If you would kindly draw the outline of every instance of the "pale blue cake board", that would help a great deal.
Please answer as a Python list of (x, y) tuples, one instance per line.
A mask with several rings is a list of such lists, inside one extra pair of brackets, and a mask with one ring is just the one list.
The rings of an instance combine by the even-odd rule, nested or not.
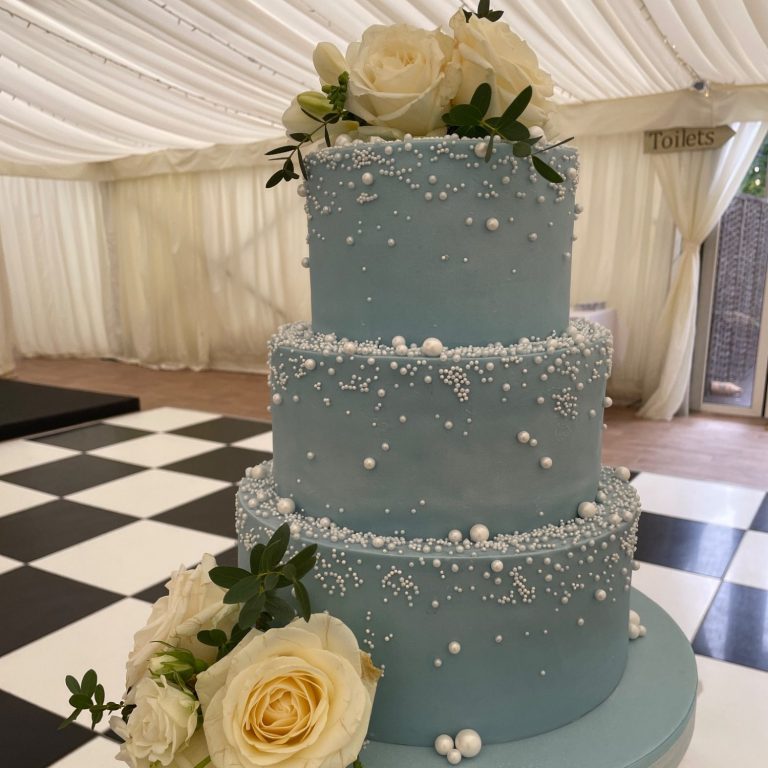
[[(460, 765), (469, 768), (673, 768), (680, 763), (692, 736), (698, 679), (694, 656), (690, 644), (674, 621), (657, 605), (637, 590), (632, 591), (631, 604), (647, 628), (647, 636), (631, 642), (627, 668), (619, 685), (604, 703), (578, 720), (556, 730), (520, 741), (484, 746), (479, 756), (462, 760)], [(431, 748), (403, 746), (370, 741), (359, 756), (366, 768), (450, 768), (448, 761)]]

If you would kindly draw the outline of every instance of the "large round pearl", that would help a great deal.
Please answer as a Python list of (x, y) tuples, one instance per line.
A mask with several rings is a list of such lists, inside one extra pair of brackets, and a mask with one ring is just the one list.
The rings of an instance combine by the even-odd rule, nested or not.
[(461, 752), (457, 749), (453, 749), (448, 752), (446, 756), (447, 762), (451, 765), (456, 765), (460, 763), (462, 759)]
[(471, 527), (470, 532), (470, 538), (473, 542), (478, 543), (486, 542), (490, 537), (490, 533), (488, 527), (480, 522)]
[(460, 751), (462, 757), (469, 758), (475, 757), (481, 751), (482, 745), (482, 741), (478, 732), (472, 729), (463, 729), (456, 735), (455, 742), (456, 749)]
[(585, 519), (589, 519), (595, 516), (597, 512), (597, 507), (593, 502), (585, 501), (579, 504), (578, 511), (579, 516)]
[(454, 740), (449, 734), (441, 734), (435, 739), (434, 746), (435, 750), (439, 755), (446, 756), (454, 747)]
[(457, 529), (453, 529), (449, 531), (447, 538), (452, 543), (459, 543), (464, 539), (463, 533)]
[(544, 469), (550, 469), (553, 463), (551, 457), (542, 457), (539, 462), (540, 466)]
[(525, 444), (530, 441), (530, 434), (524, 430), (517, 433), (517, 439), (519, 443)]
[(278, 499), (276, 506), (278, 513), (282, 515), (287, 515), (292, 514), (295, 510), (295, 502), (290, 498), (284, 497)]
[(405, 346), (406, 342), (405, 338), (399, 335), (393, 337), (391, 341), (392, 347), (396, 348), (400, 346)]
[(422, 351), (424, 355), (432, 357), (437, 357), (441, 355), (444, 349), (443, 343), (438, 338), (430, 337), (423, 341), (422, 346)]
[(451, 641), (448, 645), (448, 650), (450, 654), (455, 655), (459, 654), (461, 650), (461, 644), (457, 641)]
[(371, 457), (366, 457), (363, 461), (363, 465), (366, 470), (373, 470), (376, 465), (376, 460)]

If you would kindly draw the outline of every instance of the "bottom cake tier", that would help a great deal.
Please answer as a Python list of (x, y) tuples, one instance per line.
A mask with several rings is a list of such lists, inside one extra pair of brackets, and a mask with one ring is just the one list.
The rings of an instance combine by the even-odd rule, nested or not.
[(384, 673), (378, 687), (369, 732), (372, 741), (426, 747), (440, 734), (474, 728), (488, 745), (510, 742), (547, 732), (577, 720), (608, 698), (622, 679), (627, 660), (630, 633), (629, 600), (632, 564), (640, 506), (635, 489), (627, 483), (625, 471), (603, 469), (594, 516), (512, 535), (499, 535), (486, 541), (435, 539), (408, 539), (336, 527), (329, 519), (291, 512), (291, 501), (277, 497), (271, 462), (249, 469), (237, 492), (237, 519), (241, 564), (247, 564), (249, 550), (256, 542), (266, 542), (280, 523), (290, 523), (295, 551), (313, 542), (318, 544), (318, 562), (308, 585), (313, 611), (327, 611), (347, 624)]

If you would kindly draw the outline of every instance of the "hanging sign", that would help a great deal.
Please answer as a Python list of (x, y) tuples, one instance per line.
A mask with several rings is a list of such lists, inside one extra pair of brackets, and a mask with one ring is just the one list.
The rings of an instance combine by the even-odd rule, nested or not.
[(707, 150), (716, 149), (722, 146), (736, 134), (727, 124), (714, 127), (678, 127), (666, 129), (648, 130), (644, 132), (644, 153), (648, 154), (686, 151), (691, 150)]

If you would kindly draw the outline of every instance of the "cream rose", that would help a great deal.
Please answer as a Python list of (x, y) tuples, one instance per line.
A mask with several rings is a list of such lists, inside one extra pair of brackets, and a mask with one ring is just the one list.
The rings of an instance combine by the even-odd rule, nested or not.
[(173, 574), (167, 585), (168, 595), (160, 598), (154, 605), (147, 624), (134, 635), (134, 648), (129, 655), (126, 668), (126, 687), (131, 690), (145, 675), (152, 656), (165, 650), (162, 642), (191, 651), (196, 657), (211, 664), (216, 658), (217, 649), (198, 642), (196, 635), (202, 629), (220, 629), (228, 633), (237, 621), (239, 605), (225, 605), (222, 601), (224, 590), (213, 583), (208, 573), (217, 563), (211, 554), (206, 554), (196, 568), (189, 570), (181, 569)]
[(431, 32), (401, 24), (390, 26), (372, 26), (365, 31), (361, 41), (349, 45), (344, 59), (329, 43), (321, 44), (315, 54), (315, 65), (322, 78), (333, 74), (342, 61), (350, 77), (346, 109), (371, 125), (423, 136), (444, 127), (441, 118), (459, 86), (460, 76), (452, 38), (437, 30)]
[(360, 651), (353, 633), (339, 620), (324, 614), (313, 614), (308, 623), (299, 618), (286, 627), (261, 633), (254, 630), (230, 653), (199, 676), (196, 687), (204, 713), (204, 729), (213, 764), (222, 768), (253, 768), (264, 766), (279, 768), (345, 768), (357, 757), (366, 735), (376, 684), (380, 673), (371, 663), (369, 655)]
[(454, 103), (468, 103), (478, 85), (486, 81), (492, 88), (492, 99), (487, 116), (499, 116), (522, 90), (530, 84), (533, 89), (533, 97), (519, 120), (527, 126), (545, 125), (553, 106), (546, 100), (553, 95), (553, 81), (549, 74), (540, 68), (536, 56), (529, 46), (504, 23), (499, 21), (493, 22), (473, 15), (467, 22), (462, 11), (458, 11), (449, 21), (456, 41), (462, 76)]
[[(192, 695), (168, 684), (164, 677), (157, 679), (146, 677), (138, 684), (131, 698), (136, 706), (125, 723), (120, 717), (114, 716), (110, 721), (111, 728), (125, 741), (117, 757), (135, 768), (154, 768), (158, 766), (181, 768), (187, 760), (197, 756), (197, 763), (207, 755), (207, 747), (198, 739), (192, 746), (191, 741), (197, 728), (199, 703)], [(181, 762), (182, 756), (191, 747), (191, 753)]]

